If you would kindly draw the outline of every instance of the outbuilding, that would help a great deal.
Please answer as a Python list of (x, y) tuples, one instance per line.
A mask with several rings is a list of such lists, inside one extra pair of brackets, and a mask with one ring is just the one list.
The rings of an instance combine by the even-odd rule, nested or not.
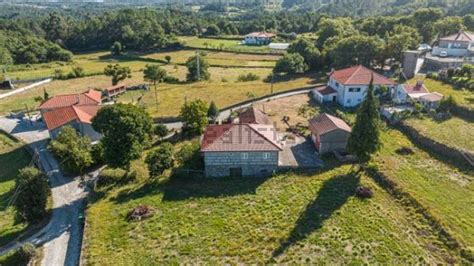
[(336, 150), (345, 150), (347, 145), (348, 140), (351, 132), (351, 127), (341, 119), (326, 113), (323, 113), (309, 120), (309, 128), (311, 132), (311, 138), (318, 152), (321, 154), (332, 152)]

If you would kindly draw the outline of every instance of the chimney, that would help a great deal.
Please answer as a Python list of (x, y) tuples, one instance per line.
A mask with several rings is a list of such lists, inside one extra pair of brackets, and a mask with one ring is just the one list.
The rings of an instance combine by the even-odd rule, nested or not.
[(416, 85), (417, 87), (421, 87), (423, 84), (423, 80), (417, 80)]

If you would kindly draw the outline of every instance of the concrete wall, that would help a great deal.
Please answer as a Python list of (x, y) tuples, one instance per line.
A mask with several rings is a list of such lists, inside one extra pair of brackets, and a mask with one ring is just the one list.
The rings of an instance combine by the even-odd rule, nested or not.
[(318, 92), (317, 92), (314, 90), (312, 90), (311, 93), (312, 97), (318, 102), (320, 103), (327, 102), (333, 102), (333, 96), (334, 98), (335, 96), (337, 101), (337, 93), (330, 94), (326, 95), (323, 95)]
[(467, 55), (468, 53), (468, 52), (467, 48), (444, 48), (436, 46), (434, 46), (432, 51), (432, 55), (439, 56), (441, 52), (446, 51), (448, 56), (457, 57), (463, 57)]
[(230, 176), (230, 168), (242, 168), (242, 176), (258, 176), (271, 174), (278, 166), (278, 151), (269, 151), (267, 152), (204, 152), (205, 173), (207, 177), (223, 177)]

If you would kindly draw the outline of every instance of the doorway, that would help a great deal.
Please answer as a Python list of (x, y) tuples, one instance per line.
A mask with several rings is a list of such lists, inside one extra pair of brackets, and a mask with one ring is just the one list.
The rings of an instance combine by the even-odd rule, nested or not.
[(229, 168), (230, 176), (233, 177), (242, 177), (242, 168), (240, 167), (231, 167), (233, 168)]

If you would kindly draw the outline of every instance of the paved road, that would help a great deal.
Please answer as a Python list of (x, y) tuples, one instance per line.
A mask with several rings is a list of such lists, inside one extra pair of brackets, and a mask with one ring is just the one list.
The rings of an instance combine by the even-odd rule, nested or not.
[(50, 78), (43, 80), (29, 85), (18, 89), (13, 90), (3, 94), (0, 94), (0, 99), (6, 98), (13, 95), (29, 90), (44, 84), (51, 82), (53, 80)]
[[(0, 118), (0, 128), (26, 142), (32, 148), (38, 152), (41, 165), (50, 178), (50, 185), (52, 189), (53, 207), (52, 216), (48, 225), (39, 232), (24, 241), (0, 248), (0, 255), (4, 254), (28, 242), (38, 245), (44, 245), (44, 254), (42, 265), (78, 265), (79, 262), (83, 230), (82, 223), (78, 218), (83, 211), (87, 191), (82, 186), (79, 178), (65, 177), (59, 169), (58, 163), (50, 152), (46, 148), (49, 136), (42, 123), (36, 122), (31, 124), (26, 121), (16, 119)], [(97, 176), (98, 171), (94, 171), (91, 175)]]

